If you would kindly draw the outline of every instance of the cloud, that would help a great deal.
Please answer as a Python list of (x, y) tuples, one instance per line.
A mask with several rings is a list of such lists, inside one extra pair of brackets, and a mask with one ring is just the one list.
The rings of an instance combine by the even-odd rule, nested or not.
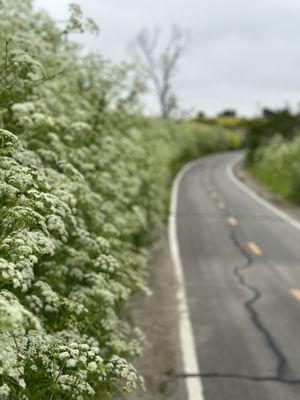
[[(174, 21), (191, 32), (192, 39), (189, 50), (182, 61), (176, 80), (176, 86), (183, 104), (186, 108), (214, 113), (228, 107), (236, 108), (242, 114), (252, 114), (258, 101), (270, 107), (282, 106), (286, 100), (295, 105), (300, 99), (300, 81), (299, 77), (300, 51), (299, 47), (300, 25), (300, 0), (226, 0), (129, 0), (125, 1), (115, 0), (79, 0), (86, 15), (91, 16), (97, 21), (101, 29), (101, 35), (97, 39), (86, 35), (81, 38), (90, 49), (99, 51), (106, 57), (117, 61), (125, 58), (127, 45), (144, 26), (151, 27), (159, 25), (166, 31)], [(68, 0), (36, 0), (37, 6), (48, 10), (55, 18), (60, 19), (66, 14)], [(153, 109), (153, 99), (150, 104)]]

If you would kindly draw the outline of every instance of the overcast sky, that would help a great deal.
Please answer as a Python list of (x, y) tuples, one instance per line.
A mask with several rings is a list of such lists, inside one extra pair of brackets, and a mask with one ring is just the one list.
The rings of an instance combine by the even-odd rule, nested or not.
[[(214, 114), (226, 108), (233, 108), (243, 115), (252, 115), (260, 104), (270, 107), (280, 107), (288, 104), (296, 110), (300, 101), (300, 0), (83, 0), (77, 0), (86, 15), (94, 18), (101, 30), (100, 36), (95, 38), (87, 36), (83, 38), (88, 47), (115, 61), (126, 58), (127, 45), (143, 27), (154, 27), (159, 25), (167, 32), (172, 22), (191, 32), (191, 42), (188, 50), (180, 64), (176, 80), (176, 88), (183, 107), (190, 110), (198, 111), (202, 110), (209, 114)], [(66, 16), (69, 0), (36, 0), (37, 6), (46, 10), (58, 20)]]

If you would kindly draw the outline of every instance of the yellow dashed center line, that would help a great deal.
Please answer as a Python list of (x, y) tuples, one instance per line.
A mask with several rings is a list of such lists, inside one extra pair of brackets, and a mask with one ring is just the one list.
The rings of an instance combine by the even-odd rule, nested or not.
[(292, 289), (291, 288), (290, 293), (296, 300), (300, 301), (300, 290), (298, 289)]
[(250, 242), (247, 243), (248, 248), (250, 249), (253, 254), (258, 256), (262, 254), (262, 251), (259, 246), (255, 243), (250, 241)]
[(237, 219), (231, 216), (229, 217), (228, 218), (228, 223), (233, 226), (237, 226), (238, 224), (238, 223)]
[(225, 209), (226, 206), (225, 203), (221, 202), (219, 202), (218, 207), (221, 209)]

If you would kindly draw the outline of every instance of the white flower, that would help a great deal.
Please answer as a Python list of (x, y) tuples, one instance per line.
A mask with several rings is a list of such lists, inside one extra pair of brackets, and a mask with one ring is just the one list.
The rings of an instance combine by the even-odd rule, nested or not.
[(72, 358), (70, 359), (68, 359), (66, 363), (66, 366), (70, 368), (71, 368), (75, 367), (77, 363), (76, 359)]
[(10, 390), (9, 386), (6, 384), (2, 384), (4, 385), (0, 386), (0, 399), (3, 400), (7, 399), (9, 398)]
[(88, 370), (92, 371), (96, 371), (97, 370), (97, 366), (96, 362), (92, 361), (94, 362), (90, 362), (88, 365)]

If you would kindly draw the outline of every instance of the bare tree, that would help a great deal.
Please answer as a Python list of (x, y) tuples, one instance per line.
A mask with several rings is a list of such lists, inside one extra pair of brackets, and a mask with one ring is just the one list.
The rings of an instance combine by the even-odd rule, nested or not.
[(144, 29), (138, 34), (131, 46), (135, 58), (139, 65), (153, 84), (159, 104), (161, 116), (167, 119), (177, 107), (177, 98), (174, 92), (173, 81), (179, 60), (186, 49), (189, 35), (179, 27), (175, 25), (172, 26), (170, 36), (165, 46), (160, 49), (159, 42), (161, 30), (157, 28), (152, 31)]

